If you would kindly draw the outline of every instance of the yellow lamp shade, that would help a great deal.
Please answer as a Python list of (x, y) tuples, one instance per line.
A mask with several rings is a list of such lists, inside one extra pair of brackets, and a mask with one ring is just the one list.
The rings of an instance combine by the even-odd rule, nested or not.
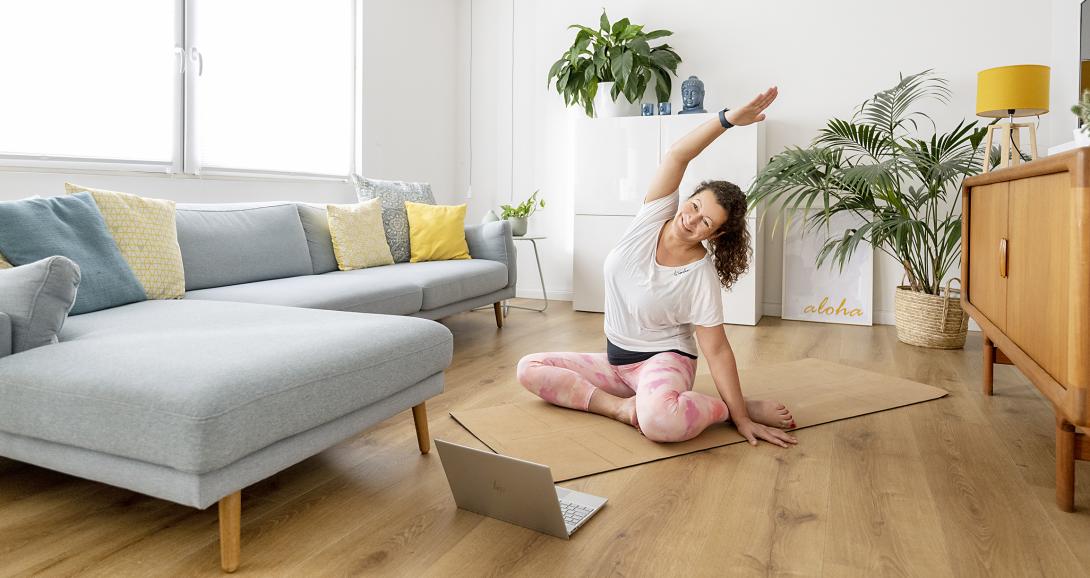
[(1048, 113), (1049, 97), (1050, 67), (1042, 65), (1014, 65), (987, 69), (978, 73), (977, 109), (976, 114), (983, 117), (1004, 118), (1009, 116), (1022, 117)]

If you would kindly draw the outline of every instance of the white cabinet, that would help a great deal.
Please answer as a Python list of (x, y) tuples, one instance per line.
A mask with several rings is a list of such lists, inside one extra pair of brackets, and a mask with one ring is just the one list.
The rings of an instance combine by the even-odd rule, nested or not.
[[(573, 273), (574, 305), (575, 310), (603, 312), (604, 307), (604, 283), (602, 269), (605, 257), (619, 239), (638, 210), (663, 153), (675, 142), (702, 122), (716, 118), (713, 114), (630, 117), (582, 120), (577, 128), (574, 152), (574, 204), (575, 208)], [(764, 135), (762, 123), (745, 127), (734, 127), (715, 141), (696, 159), (690, 163), (680, 186), (681, 196), (687, 198), (703, 180), (728, 180), (746, 189), (764, 162)], [(761, 282), (760, 265), (763, 248), (755, 217), (751, 215), (747, 222), (754, 245), (749, 272), (740, 279), (730, 291), (724, 290), (724, 323), (755, 325), (761, 317)]]
[(658, 123), (650, 117), (619, 117), (615, 118), (585, 119), (577, 130), (575, 150), (575, 184), (574, 206), (576, 215), (635, 215), (647, 191), (647, 186), (658, 165), (660, 135)]
[(634, 218), (633, 216), (593, 215), (577, 215), (575, 216), (574, 237), (573, 282), (573, 309), (581, 311), (603, 312), (604, 306), (604, 291), (603, 264), (608, 253), (615, 245)]

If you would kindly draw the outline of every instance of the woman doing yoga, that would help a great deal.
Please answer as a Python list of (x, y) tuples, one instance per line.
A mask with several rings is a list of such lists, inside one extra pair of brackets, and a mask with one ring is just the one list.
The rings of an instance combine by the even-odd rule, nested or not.
[[(764, 111), (779, 93), (774, 86), (740, 108), (702, 124), (678, 141), (665, 154), (637, 216), (605, 261), (605, 329), (608, 353), (537, 353), (520, 359), (517, 378), (529, 390), (554, 405), (602, 414), (636, 427), (651, 441), (671, 442), (692, 439), (710, 425), (729, 419), (752, 445), (760, 439), (785, 447), (798, 441), (780, 428), (795, 427), (790, 410), (775, 402), (743, 399), (735, 358), (724, 331), (720, 285), (730, 287), (748, 268), (749, 247), (745, 196), (736, 185), (723, 181), (705, 181), (679, 206), (679, 186), (688, 163), (730, 127), (747, 125), (764, 120)], [(720, 399), (691, 391), (697, 364), (697, 345), (706, 357)]]

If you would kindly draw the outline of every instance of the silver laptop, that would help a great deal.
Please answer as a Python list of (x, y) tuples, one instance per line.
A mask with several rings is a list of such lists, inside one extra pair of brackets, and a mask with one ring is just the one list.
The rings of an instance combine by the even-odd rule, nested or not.
[(434, 439), (452, 493), (459, 508), (566, 539), (606, 503), (607, 499), (566, 489), (553, 485), (550, 467), (489, 452)]

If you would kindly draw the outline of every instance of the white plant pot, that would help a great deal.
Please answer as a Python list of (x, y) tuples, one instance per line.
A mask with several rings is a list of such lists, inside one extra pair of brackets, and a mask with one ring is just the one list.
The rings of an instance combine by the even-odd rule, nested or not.
[(611, 93), (614, 83), (612, 82), (601, 82), (598, 86), (594, 101), (595, 116), (601, 118), (632, 116), (638, 116), (640, 113), (640, 107), (639, 103), (629, 103), (625, 98), (623, 94), (619, 95), (617, 101), (612, 100)]
[(1073, 130), (1073, 135), (1075, 144), (1077, 147), (1090, 146), (1090, 134), (1087, 134), (1083, 129), (1077, 128)]

